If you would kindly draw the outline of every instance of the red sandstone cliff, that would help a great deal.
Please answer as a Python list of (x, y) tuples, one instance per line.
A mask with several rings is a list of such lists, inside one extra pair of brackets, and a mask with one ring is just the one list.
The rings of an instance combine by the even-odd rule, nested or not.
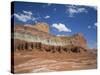
[[(27, 45), (31, 46), (32, 48), (33, 44), (29, 45), (29, 44), (33, 42), (34, 43), (36, 43), (37, 41), (36, 47), (38, 44), (42, 44), (41, 47), (42, 49), (42, 45), (45, 45), (46, 47), (49, 46), (48, 48), (55, 49), (56, 48), (58, 50), (60, 51), (62, 49), (64, 50), (63, 48), (65, 48), (65, 52), (68, 48), (69, 49), (68, 47), (71, 46), (69, 47), (74, 47), (72, 48), (70, 48), (71, 49), (69, 50), (73, 49), (76, 45), (77, 48), (80, 47), (83, 49), (83, 48), (85, 49), (87, 48), (87, 44), (86, 40), (82, 34), (83, 33), (78, 33), (74, 35), (70, 36), (66, 36), (62, 37), (51, 35), (49, 32), (49, 25), (45, 23), (41, 22), (42, 23), (38, 23), (34, 25), (15, 25), (14, 32), (15, 35), (14, 36), (15, 44), (14, 42), (15, 49), (17, 48), (18, 50), (19, 46), (22, 50), (24, 46), (25, 48), (26, 46), (25, 47), (26, 43), (28, 43)], [(52, 48), (54, 47), (52, 46), (56, 47), (54, 48)], [(46, 49), (46, 48), (43, 48), (45, 49)], [(50, 50), (48, 49), (46, 50)]]

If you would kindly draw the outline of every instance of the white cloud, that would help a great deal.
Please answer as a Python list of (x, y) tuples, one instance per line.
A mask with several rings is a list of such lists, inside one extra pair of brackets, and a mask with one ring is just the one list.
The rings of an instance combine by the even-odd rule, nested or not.
[(89, 24), (88, 29), (91, 29), (91, 26)]
[(23, 14), (24, 13), (28, 15), (32, 15), (32, 12), (31, 11), (27, 11), (23, 10)]
[(62, 31), (66, 32), (70, 32), (72, 31), (68, 28), (67, 28), (65, 24), (60, 23), (56, 24), (58, 23), (54, 23), (53, 25), (52, 23), (52, 27), (56, 28), (59, 32), (63, 32)]
[(69, 17), (74, 17), (75, 14), (82, 13), (87, 13), (88, 11), (87, 12), (86, 8), (81, 7), (73, 5), (71, 6), (67, 6), (67, 11), (65, 12), (69, 14)]
[(95, 25), (94, 26), (98, 27), (97, 26), (97, 22), (93, 24)]
[(88, 28), (89, 29), (91, 29), (92, 27), (92, 29), (96, 27), (97, 27), (97, 22), (95, 22), (93, 26), (89, 25)]
[(32, 12), (31, 11), (27, 11), (23, 10), (23, 13), (14, 13), (14, 17), (16, 17), (19, 21), (26, 22), (30, 20), (30, 21), (34, 21), (38, 19), (32, 16)]
[(22, 14), (19, 14), (15, 13), (14, 16), (19, 20), (23, 22), (28, 22), (26, 21), (31, 20), (31, 16)]
[(50, 16), (48, 15), (43, 18), (47, 19), (51, 17)]
[(33, 17), (32, 15), (32, 21), (34, 21), (34, 22), (38, 20), (39, 19), (41, 18), (39, 17)]
[(59, 34), (55, 36), (61, 36), (62, 37), (67, 35), (62, 35)]

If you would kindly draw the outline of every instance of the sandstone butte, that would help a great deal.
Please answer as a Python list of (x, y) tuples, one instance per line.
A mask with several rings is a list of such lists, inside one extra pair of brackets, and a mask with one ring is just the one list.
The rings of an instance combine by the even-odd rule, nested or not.
[(30, 46), (30, 50), (32, 46), (33, 47), (35, 43), (40, 43), (40, 45), (41, 43), (40, 48), (44, 46), (44, 45), (47, 46), (62, 47), (70, 49), (68, 48), (73, 47), (78, 47), (85, 50), (86, 49), (88, 49), (87, 45), (87, 41), (86, 40), (82, 34), (83, 33), (77, 33), (71, 36), (57, 36), (50, 34), (50, 28), (48, 24), (43, 22), (38, 22), (40, 23), (37, 23), (33, 25), (15, 25), (14, 28), (14, 32), (13, 36), (14, 35), (12, 38), (14, 39), (14, 52), (17, 48), (17, 51), (20, 47), (21, 48), (25, 49), (25, 47), (27, 44), (29, 48)]

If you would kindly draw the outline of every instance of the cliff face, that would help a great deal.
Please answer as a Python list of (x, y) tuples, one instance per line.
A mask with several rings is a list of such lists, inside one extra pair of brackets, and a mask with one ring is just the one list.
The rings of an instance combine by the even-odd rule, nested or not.
[(86, 48), (87, 48), (87, 42), (84, 37), (81, 33), (76, 33), (78, 34), (73, 35), (71, 40), (72, 44)]
[(82, 34), (80, 33), (78, 33), (72, 36), (67, 36), (69, 37), (65, 36), (64, 37), (54, 36), (49, 33), (49, 28), (48, 24), (44, 23), (38, 23), (36, 24), (31, 26), (21, 25), (23, 26), (17, 25), (15, 26), (14, 31), (14, 37), (13, 37), (15, 42), (14, 43), (14, 49), (21, 50), (26, 49), (24, 50), (37, 48), (41, 50), (45, 49), (47, 51), (51, 51), (52, 49), (52, 52), (56, 52), (57, 51), (61, 52), (61, 50), (64, 50), (65, 52), (69, 50), (72, 51), (74, 51), (74, 49), (78, 51), (79, 52), (81, 51), (78, 49), (81, 49), (85, 51), (87, 50), (85, 50), (87, 47), (87, 43)]
[(37, 24), (32, 27), (36, 29), (37, 29), (37, 30), (49, 33), (49, 27), (47, 23), (39, 22), (41, 23), (37, 23)]

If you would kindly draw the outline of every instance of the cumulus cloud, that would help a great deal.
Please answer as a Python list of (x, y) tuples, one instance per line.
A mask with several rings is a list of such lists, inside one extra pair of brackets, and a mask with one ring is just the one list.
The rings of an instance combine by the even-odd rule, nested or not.
[(67, 9), (66, 13), (70, 14), (69, 15), (69, 17), (74, 17), (75, 14), (82, 13), (87, 13), (88, 11), (87, 12), (86, 8), (73, 5), (72, 6), (68, 6)]
[(24, 22), (31, 21), (36, 21), (34, 20), (38, 19), (32, 16), (32, 12), (30, 11), (26, 11), (24, 9), (22, 13), (14, 13), (14, 17), (15, 17), (20, 21)]
[(52, 23), (52, 27), (56, 28), (59, 32), (63, 32), (61, 31), (66, 32), (71, 32), (71, 28), (70, 30), (68, 27), (67, 28), (65, 24), (60, 23), (56, 24), (58, 23), (54, 23), (53, 25)]
[(14, 16), (19, 20), (23, 22), (28, 22), (26, 21), (31, 20), (31, 16), (22, 14), (19, 14), (15, 13)]
[(50, 16), (48, 15), (43, 18), (47, 19), (51, 17)]

